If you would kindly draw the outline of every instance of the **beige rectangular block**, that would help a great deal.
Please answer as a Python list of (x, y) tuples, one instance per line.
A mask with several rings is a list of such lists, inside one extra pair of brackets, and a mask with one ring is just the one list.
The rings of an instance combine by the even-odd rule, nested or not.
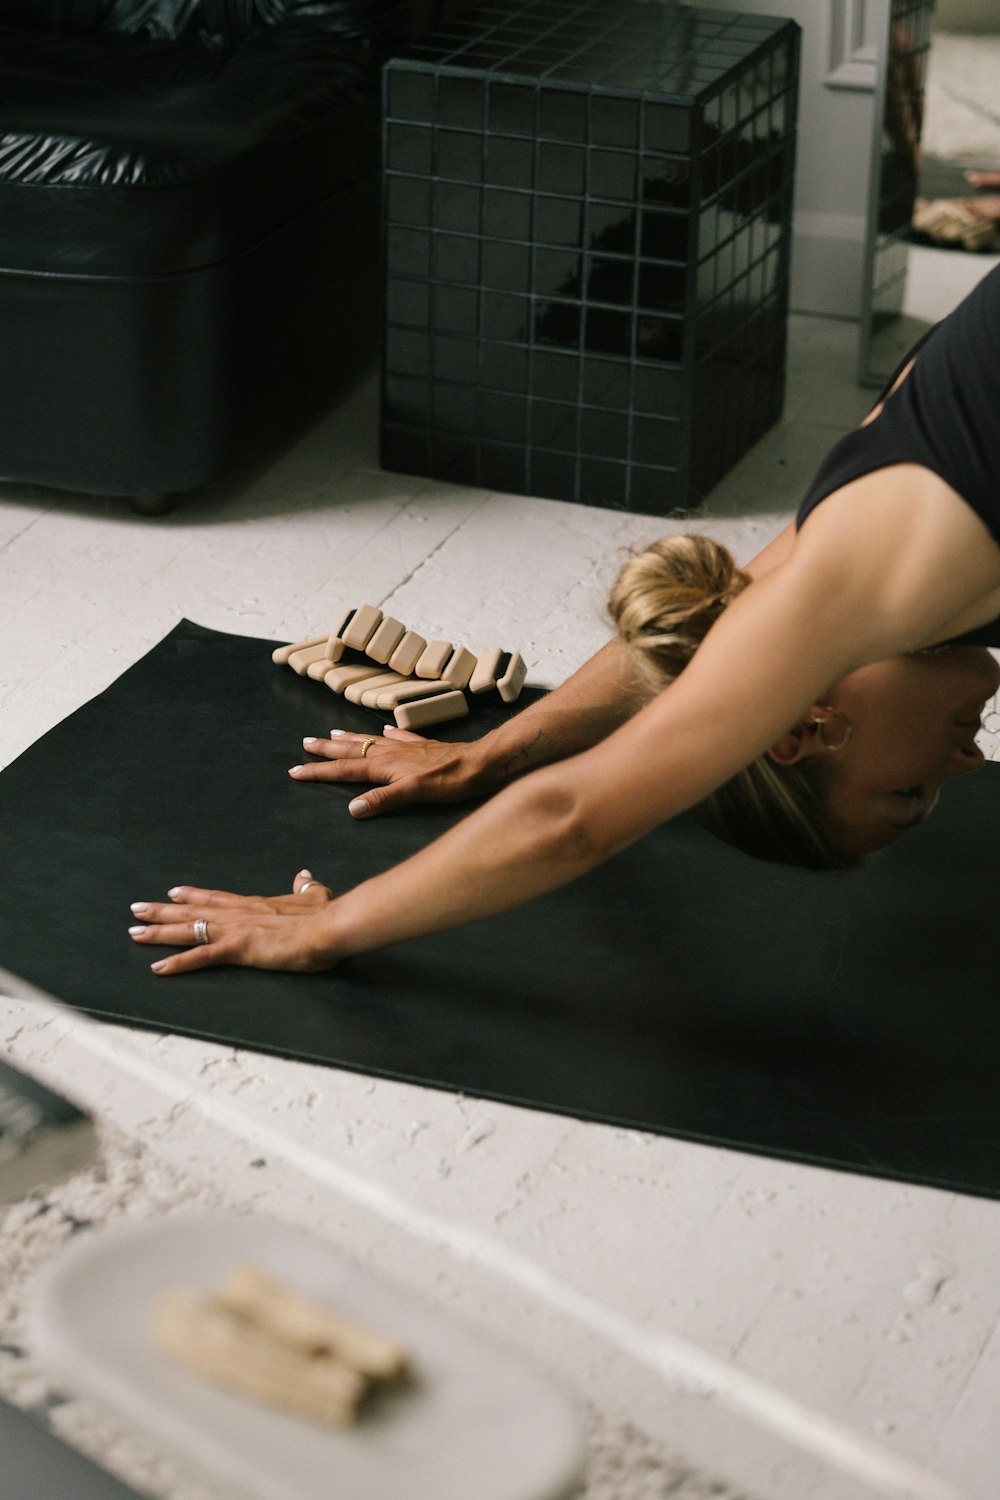
[(383, 613), (376, 607), (369, 604), (364, 604), (357, 607), (346, 624), (340, 629), (339, 636), (345, 645), (358, 650), (365, 650), (371, 637), (381, 622)]
[(272, 661), (279, 665), (286, 665), (291, 655), (299, 651), (315, 647), (324, 644), (327, 639), (327, 635), (313, 637), (305, 640), (277, 647), (272, 653)]
[(406, 627), (399, 621), (391, 617), (384, 616), (369, 640), (365, 649), (368, 656), (378, 663), (387, 664), (406, 632)]
[(398, 674), (390, 672), (383, 672), (373, 677), (361, 679), (347, 686), (344, 692), (344, 696), (347, 701), (358, 704), (363, 704), (370, 693), (375, 692), (381, 688), (389, 688), (405, 680)]
[(441, 693), (453, 691), (448, 684), (438, 680), (432, 681), (404, 679), (398, 687), (383, 688), (379, 691), (375, 705), (379, 709), (395, 709), (397, 705), (414, 699), (424, 698)]
[(333, 692), (344, 693), (347, 687), (366, 679), (372, 678), (383, 674), (381, 668), (376, 665), (358, 665), (336, 666), (329, 669), (324, 678), (325, 683)]
[(329, 641), (324, 649), (324, 655), (311, 662), (306, 670), (306, 676), (314, 680), (323, 681), (327, 673), (340, 657), (329, 657)]
[(464, 689), (468, 684), (477, 661), (476, 657), (472, 652), (461, 646), (457, 646), (441, 674), (441, 680), (446, 682), (456, 689)]
[(462, 717), (468, 714), (468, 704), (464, 694), (456, 690), (451, 690), (423, 699), (402, 704), (393, 713), (398, 727), (415, 730)]
[(389, 668), (407, 676), (412, 674), (421, 655), (427, 645), (427, 640), (415, 632), (407, 630), (388, 660)]
[(497, 689), (502, 700), (506, 703), (514, 702), (518, 697), (525, 683), (527, 674), (527, 667), (520, 653), (512, 652), (508, 663), (497, 681)]
[(342, 657), (345, 650), (345, 644), (341, 636), (342, 631), (354, 617), (356, 611), (353, 607), (342, 611), (337, 621), (328, 634), (326, 646), (327, 656), (330, 663), (337, 663)]
[[(380, 700), (383, 694), (387, 692), (391, 694), (399, 689), (393, 686), (386, 687), (384, 679), (373, 679), (371, 683), (364, 683), (360, 701), (361, 705), (374, 711), (379, 711), (382, 707)], [(409, 683), (411, 679), (403, 678), (398, 674), (393, 674), (397, 681), (398, 686), (401, 687)]]
[(415, 667), (415, 675), (420, 678), (431, 679), (440, 678), (441, 674), (454, 652), (454, 647), (452, 643), (444, 641), (433, 641), (428, 643), (418, 660)]
[(305, 675), (310, 665), (319, 662), (324, 664), (325, 669), (329, 669), (330, 664), (326, 654), (326, 639), (322, 643), (302, 648), (292, 653), (287, 660), (287, 665), (299, 675)]
[(478, 657), (468, 685), (469, 691), (474, 694), (483, 693), (495, 688), (501, 664), (509, 654), (499, 648), (492, 648)]

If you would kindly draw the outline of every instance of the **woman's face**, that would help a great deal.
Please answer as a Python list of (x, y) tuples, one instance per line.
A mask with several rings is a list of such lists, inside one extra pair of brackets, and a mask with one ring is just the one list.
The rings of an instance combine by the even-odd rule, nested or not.
[[(827, 695), (826, 704), (846, 715), (854, 729), (843, 749), (826, 754), (829, 776), (825, 798), (837, 841), (846, 853), (863, 854), (884, 847), (921, 822), (933, 806), (946, 780), (980, 768), (985, 758), (975, 742), (985, 704), (1000, 686), (1000, 668), (985, 648), (952, 645), (935, 652), (901, 656), (862, 667), (838, 682)], [(830, 725), (834, 734), (840, 725), (835, 719)]]

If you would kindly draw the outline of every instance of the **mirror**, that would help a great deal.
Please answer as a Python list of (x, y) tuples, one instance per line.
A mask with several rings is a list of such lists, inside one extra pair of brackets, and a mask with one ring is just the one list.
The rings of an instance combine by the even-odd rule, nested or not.
[(925, 82), (935, 0), (882, 0), (885, 9), (877, 30), (879, 65), (874, 107), (874, 127), (863, 278), (858, 381), (864, 385), (882, 387), (927, 325), (903, 311), (909, 253), (909, 232), (918, 185)]

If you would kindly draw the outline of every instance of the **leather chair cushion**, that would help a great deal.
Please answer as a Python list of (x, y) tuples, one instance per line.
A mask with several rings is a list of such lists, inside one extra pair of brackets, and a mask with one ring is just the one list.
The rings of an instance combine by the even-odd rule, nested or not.
[(222, 49), (115, 34), (71, 34), (0, 27), (0, 267), (8, 271), (124, 276), (167, 275), (217, 263), (378, 168), (378, 58), (360, 43), (327, 34), (261, 29)]
[(421, 16), (421, 0), (0, 0), (0, 25), (68, 32), (110, 31), (169, 40), (197, 37), (200, 41), (233, 40), (261, 25), (287, 27), (291, 26), (377, 42), (404, 36), (412, 19), (425, 26), (430, 23), (431, 13)]

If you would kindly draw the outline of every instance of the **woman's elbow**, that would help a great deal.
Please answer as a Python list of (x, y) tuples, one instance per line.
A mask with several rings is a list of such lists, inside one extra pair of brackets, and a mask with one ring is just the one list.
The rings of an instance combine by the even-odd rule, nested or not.
[(610, 857), (620, 845), (608, 836), (607, 822), (591, 799), (575, 787), (550, 776), (538, 776), (539, 785), (529, 788), (526, 783), (521, 784), (530, 797), (528, 818), (536, 843), (536, 853), (547, 861), (565, 867), (575, 873), (583, 873)]

